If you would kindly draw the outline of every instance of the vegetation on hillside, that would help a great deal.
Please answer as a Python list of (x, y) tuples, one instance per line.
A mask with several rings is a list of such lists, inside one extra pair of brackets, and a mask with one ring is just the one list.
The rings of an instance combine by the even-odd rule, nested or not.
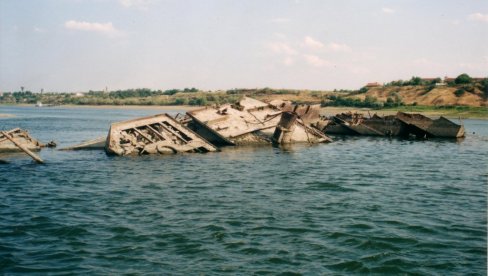
[(399, 107), (407, 105), (417, 105), (416, 99), (436, 94), (419, 105), (454, 105), (443, 103), (439, 98), (448, 98), (449, 92), (462, 105), (471, 105), (468, 101), (461, 101), (466, 98), (476, 101), (477, 97), (481, 97), (480, 101), (485, 101), (476, 105), (485, 105), (488, 97), (488, 78), (481, 79), (475, 79), (466, 74), (462, 74), (444, 84), (440, 78), (432, 79), (423, 79), (414, 76), (409, 80), (399, 80), (390, 82), (380, 87), (364, 87), (358, 90), (311, 91), (307, 90), (296, 90), (264, 88), (260, 89), (232, 89), (225, 91), (202, 91), (196, 88), (191, 88), (163, 90), (153, 90), (145, 88), (110, 91), (91, 91), (84, 93), (55, 93), (51, 92), (37, 93), (25, 90), (23, 86), (20, 91), (0, 93), (0, 104), (34, 104), (38, 102), (50, 105), (70, 104), (75, 105), (196, 105), (201, 106), (236, 102), (239, 98), (245, 95), (262, 100), (285, 99), (296, 103), (317, 104), (324, 106), (340, 106), (374, 108), (374, 109)]

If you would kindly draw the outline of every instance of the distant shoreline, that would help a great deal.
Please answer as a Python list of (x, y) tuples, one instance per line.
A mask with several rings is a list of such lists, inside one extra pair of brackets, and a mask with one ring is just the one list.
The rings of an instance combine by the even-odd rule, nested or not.
[[(488, 111), (484, 112), (479, 112), (475, 111), (471, 108), (467, 110), (463, 110), (459, 111), (454, 108), (450, 109), (437, 108), (433, 106), (416, 107), (406, 106), (396, 108), (382, 109), (361, 108), (355, 107), (331, 106), (322, 107), (320, 113), (323, 115), (329, 116), (345, 112), (353, 112), (361, 113), (366, 115), (370, 114), (371, 116), (376, 113), (381, 116), (392, 115), (396, 114), (399, 111), (410, 113), (420, 113), (429, 117), (436, 117), (443, 116), (452, 119), (479, 119), (488, 120)], [(59, 105), (50, 107), (48, 106), (38, 108), (66, 108), (103, 109), (137, 110), (140, 110), (179, 111), (189, 111), (205, 107), (203, 106), (175, 105)], [(0, 104), (2, 106), (35, 107), (31, 104), (20, 104), (4, 105)], [(0, 114), (0, 118), (6, 118), (15, 117), (15, 115), (9, 114)]]
[[(37, 107), (40, 108), (81, 108), (104, 109), (119, 109), (126, 110), (130, 109), (141, 110), (182, 110), (186, 111), (193, 110), (203, 107), (201, 106), (177, 105), (58, 105), (54, 106), (49, 106)], [(0, 106), (23, 107), (36, 107), (32, 104), (12, 104), (4, 105), (0, 104)], [(9, 115), (8, 113), (4, 115)]]
[(61, 105), (55, 107), (72, 108), (81, 108), (104, 109), (120, 109), (124, 110), (128, 109), (145, 110), (183, 110), (185, 111), (194, 110), (202, 107), (200, 106), (177, 105)]

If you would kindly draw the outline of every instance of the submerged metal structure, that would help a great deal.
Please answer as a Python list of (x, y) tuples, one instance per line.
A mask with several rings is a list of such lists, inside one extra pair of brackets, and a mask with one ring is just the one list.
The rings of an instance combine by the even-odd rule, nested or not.
[[(245, 97), (235, 104), (227, 104), (217, 107), (209, 107), (187, 112), (190, 119), (187, 123), (188, 127), (212, 143), (219, 146), (232, 145), (259, 144), (282, 143), (303, 142), (314, 143), (329, 142), (332, 140), (321, 132), (314, 129), (305, 123), (297, 112), (291, 111), (284, 111), (278, 106), (265, 103), (248, 97)], [(279, 138), (276, 130), (279, 125), (281, 130), (287, 129), (286, 139)], [(290, 119), (289, 113), (296, 114), (289, 126), (284, 127), (285, 121)]]
[(7, 131), (0, 131), (0, 153), (23, 152), (30, 156), (32, 159), (38, 163), (45, 163), (38, 155), (33, 152), (39, 151), (44, 147), (54, 147), (57, 145), (53, 142), (46, 144), (42, 143), (30, 135), (27, 130), (24, 130), (19, 128), (15, 128)]
[(157, 153), (162, 154), (168, 154), (188, 152), (208, 152), (217, 151), (217, 148), (183, 125), (167, 114), (161, 114), (150, 116), (121, 122), (113, 123), (110, 128), (105, 147), (106, 152), (110, 154), (121, 155), (132, 155), (153, 154)]
[(438, 119), (432, 119), (420, 114), (412, 114), (399, 112), (395, 115), (383, 116), (379, 116), (375, 114), (368, 119), (361, 114), (348, 112), (335, 115), (323, 121), (318, 123), (320, 129), (328, 134), (355, 135), (384, 136), (414, 136), (418, 138), (429, 138), (433, 137), (448, 138), (457, 138), (465, 136), (464, 126), (456, 124), (442, 116)]
[(165, 114), (159, 114), (111, 124), (108, 136), (99, 138), (66, 148), (70, 150), (87, 149), (104, 149), (109, 154), (119, 155), (168, 154), (189, 152), (200, 153), (218, 151), (218, 147), (231, 145), (264, 144), (320, 143), (333, 141), (325, 134), (367, 135), (380, 136), (405, 136), (414, 135), (418, 138), (435, 137), (464, 137), (464, 127), (456, 124), (444, 118), (433, 120), (422, 115), (402, 113), (383, 117), (375, 114), (367, 118), (361, 114), (351, 112), (338, 114), (328, 118), (320, 116), (320, 105), (295, 105), (288, 101), (281, 101), (277, 100), (267, 103), (249, 97), (244, 97), (234, 104), (226, 104), (219, 106), (209, 106), (188, 112), (184, 115), (179, 114), (175, 117)]
[(431, 137), (454, 138), (459, 138), (465, 136), (465, 130), (463, 125), (456, 124), (442, 116), (439, 118), (434, 120), (420, 114), (411, 114), (400, 112), (398, 112), (396, 116), (398, 120), (405, 124), (409, 132), (414, 134), (420, 137)]
[(28, 149), (32, 151), (40, 151), (45, 145), (38, 140), (34, 138), (29, 134), (27, 130), (24, 130), (19, 128), (15, 128), (7, 131), (0, 131), (0, 152), (16, 152), (23, 151), (11, 140), (13, 139), (19, 144)]

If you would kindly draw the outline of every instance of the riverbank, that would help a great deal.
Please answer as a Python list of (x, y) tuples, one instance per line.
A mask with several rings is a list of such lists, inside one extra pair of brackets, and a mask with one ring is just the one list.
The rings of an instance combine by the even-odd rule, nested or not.
[(133, 110), (155, 110), (174, 111), (176, 110), (189, 111), (201, 108), (201, 106), (178, 105), (62, 105), (57, 107), (70, 108), (77, 108), (106, 109), (110, 109)]
[[(391, 108), (377, 109), (366, 108), (348, 107), (342, 106), (338, 107), (334, 106), (321, 107), (321, 114), (324, 115), (329, 116), (349, 111), (354, 112), (373, 115), (375, 113), (381, 116), (386, 115), (394, 115), (399, 111), (413, 113), (421, 113), (426, 116), (433, 117), (437, 117), (442, 116), (455, 119), (459, 118), (466, 119), (484, 119), (488, 120), (488, 107), (471, 107), (463, 106), (447, 107), (425, 106), (403, 106)], [(58, 105), (60, 106), (48, 107), (40, 107), (44, 109), (49, 108), (66, 108), (99, 109), (141, 110), (172, 111), (181, 111), (185, 112), (201, 108), (204, 106), (176, 105)], [(0, 106), (10, 106), (31, 107), (34, 105), (24, 104), (16, 104), (14, 105), (0, 105)], [(8, 114), (0, 114), (0, 118), (5, 118), (14, 117), (14, 115)]]
[(445, 107), (423, 106), (399, 106), (401, 107), (378, 109), (349, 107), (323, 107), (321, 113), (328, 116), (350, 111), (353, 112), (372, 115), (376, 113), (381, 116), (396, 114), (398, 111), (410, 113), (420, 113), (429, 117), (436, 117), (443, 116), (447, 118), (456, 119), (460, 118), (463, 119), (481, 119), (488, 120), (488, 108), (484, 107), (466, 107), (462, 106), (456, 107)]
[[(197, 109), (202, 107), (200, 106), (178, 105), (58, 105), (54, 106), (49, 106), (37, 107), (42, 109), (53, 108), (85, 108), (90, 109), (88, 108), (95, 109), (121, 109), (142, 110), (171, 110), (169, 111), (178, 110), (182, 110), (187, 111)], [(0, 107), (3, 106), (28, 107), (32, 107), (35, 105), (29, 104), (15, 104), (1, 105), (0, 103)], [(3, 115), (9, 115), (8, 113)]]

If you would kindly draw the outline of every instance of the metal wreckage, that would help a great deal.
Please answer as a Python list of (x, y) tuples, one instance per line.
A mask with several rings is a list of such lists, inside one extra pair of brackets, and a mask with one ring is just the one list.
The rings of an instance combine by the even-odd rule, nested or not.
[(30, 156), (32, 159), (38, 163), (45, 163), (35, 152), (40, 150), (45, 147), (56, 147), (56, 143), (52, 141), (46, 144), (41, 143), (40, 141), (34, 138), (25, 130), (19, 128), (15, 128), (7, 131), (0, 131), (0, 154), (3, 154), (19, 152), (23, 152)]
[(412, 114), (399, 112), (395, 115), (383, 116), (374, 115), (367, 118), (361, 114), (348, 112), (336, 115), (318, 122), (317, 127), (325, 133), (330, 134), (353, 135), (382, 136), (414, 137), (418, 139), (433, 138), (460, 138), (465, 136), (465, 130), (463, 125), (456, 124), (442, 116), (437, 119), (432, 119), (420, 114)]
[[(411, 114), (399, 112), (395, 115), (385, 116), (374, 115), (367, 117), (361, 114), (348, 112), (326, 117), (320, 115), (320, 105), (295, 105), (288, 101), (276, 100), (267, 103), (244, 96), (240, 101), (233, 104), (226, 104), (218, 106), (209, 106), (173, 116), (166, 114), (154, 115), (111, 124), (107, 137), (101, 137), (62, 149), (69, 150), (103, 149), (109, 154), (122, 156), (131, 155), (217, 152), (221, 146), (255, 145), (259, 144), (324, 143), (332, 142), (328, 134), (414, 137), (420, 139), (436, 137), (451, 138), (459, 138), (465, 135), (464, 126), (456, 124), (443, 117), (434, 120), (419, 114)], [(30, 150), (39, 150), (44, 145), (28, 135), (26, 131), (15, 129), (13, 130), (0, 132), (0, 152), (7, 150), (23, 150), (40, 163)]]

